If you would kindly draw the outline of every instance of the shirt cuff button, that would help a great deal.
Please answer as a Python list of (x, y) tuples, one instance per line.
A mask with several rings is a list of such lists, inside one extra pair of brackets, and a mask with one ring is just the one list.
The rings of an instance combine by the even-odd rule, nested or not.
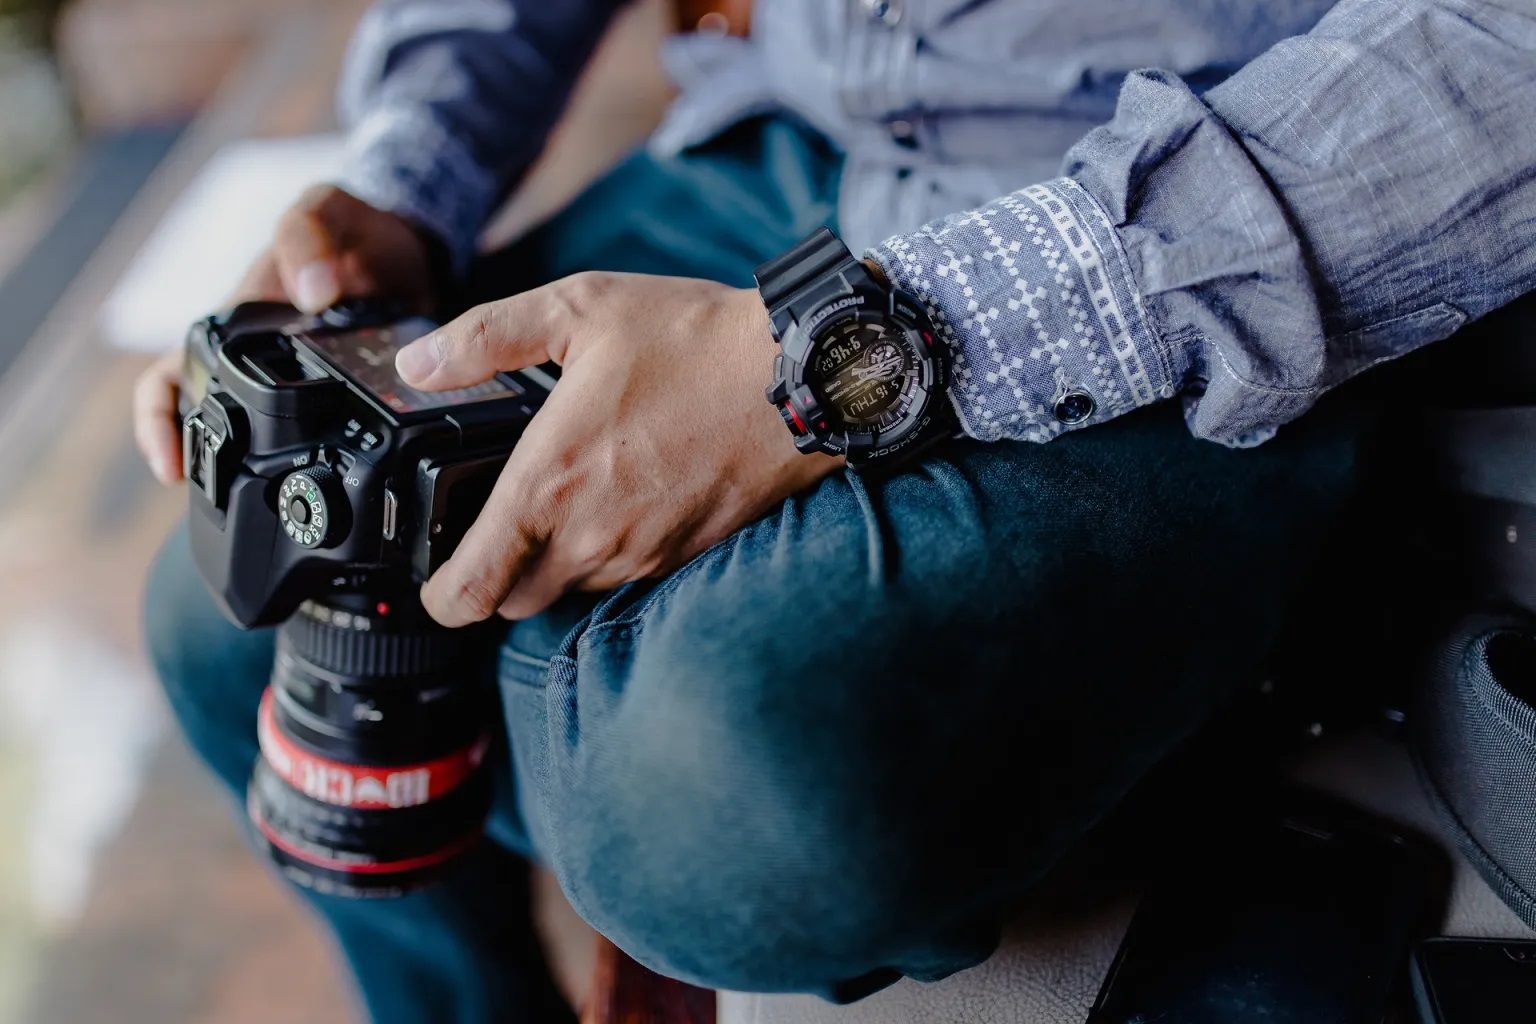
[(893, 27), (901, 21), (902, 9), (899, 0), (863, 0), (863, 4), (866, 10), (873, 19), (889, 27)]
[(1095, 409), (1095, 402), (1091, 395), (1080, 389), (1073, 389), (1065, 392), (1056, 399), (1053, 409), (1053, 414), (1058, 421), (1069, 426), (1079, 424), (1091, 417)]

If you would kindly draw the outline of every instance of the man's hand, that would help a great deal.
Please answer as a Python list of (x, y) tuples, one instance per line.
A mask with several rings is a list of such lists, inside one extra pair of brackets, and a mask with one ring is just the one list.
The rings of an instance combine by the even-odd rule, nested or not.
[(514, 450), (487, 504), (453, 556), (422, 589), (423, 603), (436, 620), (452, 627), (482, 620), (497, 612), (514, 619), (532, 616), (570, 589), (602, 590), (669, 571), (840, 466), (840, 459), (798, 454), (777, 412), (763, 399), (776, 349), (757, 293), (693, 279), (588, 273), (477, 308), (398, 353), (397, 368), (409, 384), (428, 390), (461, 388), (487, 380), (498, 370), (513, 370), (551, 360), (564, 366), (563, 379)]
[[(319, 312), (344, 297), (382, 296), (416, 310), (428, 310), (434, 300), (426, 244), (414, 228), (398, 216), (377, 209), (333, 186), (319, 186), (306, 192), (280, 221), (272, 247), (254, 264), (230, 302), (262, 300), (286, 301), (307, 312)], [(133, 404), (136, 442), (156, 478), (170, 485), (181, 478), (180, 430), (175, 415), (183, 352), (179, 348), (154, 362), (138, 379)]]

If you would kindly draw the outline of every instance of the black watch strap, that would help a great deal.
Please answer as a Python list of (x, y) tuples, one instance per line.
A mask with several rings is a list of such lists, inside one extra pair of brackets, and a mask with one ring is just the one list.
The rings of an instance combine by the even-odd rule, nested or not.
[(763, 301), (768, 310), (776, 337), (781, 335), (795, 318), (804, 298), (823, 298), (822, 287), (833, 275), (854, 273), (868, 275), (867, 269), (852, 254), (846, 245), (829, 229), (822, 227), (781, 255), (760, 265), (753, 273)]

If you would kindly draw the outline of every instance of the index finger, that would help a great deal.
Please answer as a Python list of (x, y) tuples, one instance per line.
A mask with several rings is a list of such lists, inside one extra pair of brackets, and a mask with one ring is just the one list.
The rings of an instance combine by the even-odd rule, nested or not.
[(456, 319), (399, 350), (396, 357), (396, 369), (408, 385), (428, 391), (448, 390), (472, 386), (492, 378), (497, 372), (521, 369), (551, 360), (561, 362), (568, 327), (562, 321), (561, 306), (550, 286), (546, 286), (473, 308)]
[(447, 627), (459, 627), (488, 619), (499, 608), (514, 585), (525, 574), (545, 548), (551, 530), (534, 511), (536, 505), (523, 483), (518, 450), (514, 450), (486, 503), (451, 558), (438, 569), (421, 589), (421, 602), (433, 619)]

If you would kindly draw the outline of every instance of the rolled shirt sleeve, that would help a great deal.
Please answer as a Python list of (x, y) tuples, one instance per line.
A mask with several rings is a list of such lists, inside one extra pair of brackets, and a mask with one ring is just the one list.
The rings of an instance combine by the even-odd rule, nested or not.
[[(1309, 408), (1326, 390), (1370, 366), (1439, 339), (1536, 286), (1536, 67), (1536, 10), (1523, 3), (1412, 0), (1342, 0), (1311, 33), (1282, 42), (1203, 97), (1165, 71), (1139, 71), (1125, 82), (1114, 120), (1086, 136), (1066, 157), (1064, 175), (888, 240), (869, 252), (895, 283), (923, 300), (956, 356), (952, 398), (967, 433), (981, 440), (1044, 440), (1179, 395), (1194, 434), (1234, 446), (1259, 443)], [(1092, 397), (1093, 414), (1074, 423), (1058, 415), (1061, 396), (1076, 389)]]
[(341, 120), (348, 133), (346, 160), (337, 184), (375, 206), (400, 214), (444, 240), (459, 270), (468, 262), (482, 227), (504, 195), (537, 156), (620, 0), (382, 0), (367, 11), (353, 36), (337, 97)]

